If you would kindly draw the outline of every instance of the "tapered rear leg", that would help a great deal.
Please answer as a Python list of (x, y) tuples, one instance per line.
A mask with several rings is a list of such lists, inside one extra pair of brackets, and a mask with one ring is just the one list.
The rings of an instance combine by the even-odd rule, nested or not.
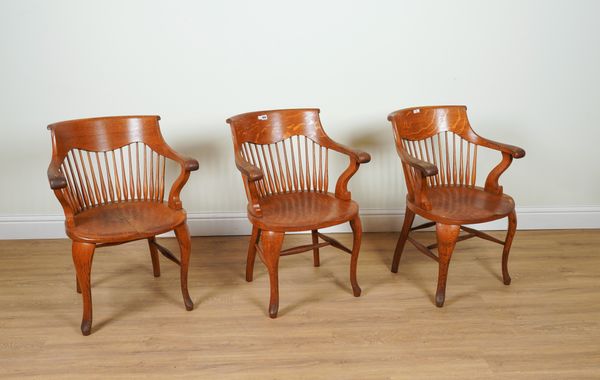
[(191, 311), (194, 306), (188, 291), (187, 281), (191, 249), (191, 240), (187, 224), (184, 223), (174, 229), (179, 244), (181, 253), (180, 260), (181, 264), (180, 271), (180, 275), (181, 289), (186, 310)]
[(353, 243), (351, 259), (350, 272), (350, 279), (353, 291), (353, 295), (358, 298), (361, 294), (361, 289), (357, 281), (357, 265), (361, 242), (362, 236), (362, 228), (361, 221), (358, 214), (354, 219), (350, 221), (350, 225), (353, 232)]
[[(319, 267), (320, 265), (320, 258), (319, 249), (320, 248), (317, 247), (313, 248), (313, 259), (314, 267)], [(313, 245), (319, 244), (318, 243), (318, 230), (312, 230), (311, 232)]]
[(514, 209), (508, 216), (508, 229), (503, 250), (502, 261), (502, 267), (503, 283), (506, 285), (510, 285), (511, 281), (511, 278), (508, 271), (508, 260), (509, 254), (514, 236), (516, 231), (517, 223), (516, 212)]
[(259, 256), (267, 268), (269, 274), (270, 284), (270, 292), (269, 315), (272, 318), (276, 318), (278, 313), (279, 303), (278, 278), (278, 265), (281, 247), (283, 242), (284, 232), (262, 231), (261, 235)]
[(91, 333), (92, 319), (92, 303), (90, 278), (92, 261), (95, 248), (95, 244), (86, 243), (73, 241), (72, 246), (72, 255), (74, 264), (76, 271), (76, 276), (80, 291), (82, 295), (83, 303), (83, 313), (81, 325), (81, 330), (83, 335), (86, 336)]
[(403, 225), (399, 238), (397, 242), (393, 259), (391, 271), (394, 273), (398, 273), (398, 268), (402, 253), (410, 231), (413, 221), (414, 221), (415, 213), (407, 207), (405, 213)]
[(436, 232), (438, 247), (439, 266), (437, 290), (436, 295), (436, 306), (441, 307), (443, 306), (445, 299), (445, 294), (448, 270), (449, 263), (460, 231), (460, 225), (449, 225), (440, 223), (436, 223)]
[(246, 281), (249, 282), (253, 281), (253, 271), (255, 262), (256, 252), (256, 246), (260, 239), (261, 231), (257, 226), (253, 226), (252, 230), (252, 234), (250, 238), (247, 257), (246, 272)]
[(153, 274), (155, 278), (160, 276), (160, 265), (158, 251), (156, 247), (153, 243), (155, 242), (155, 237), (150, 237), (152, 238), (148, 238), (148, 244), (150, 252), (153, 270)]

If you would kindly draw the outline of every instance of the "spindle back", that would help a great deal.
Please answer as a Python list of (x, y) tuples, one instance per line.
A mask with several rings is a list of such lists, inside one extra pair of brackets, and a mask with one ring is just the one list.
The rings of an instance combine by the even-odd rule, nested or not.
[[(475, 186), (477, 175), (477, 136), (472, 130), (467, 117), (465, 106), (439, 106), (434, 107), (418, 107), (405, 109), (394, 112), (387, 117), (392, 122), (396, 145), (399, 152), (433, 164), (438, 168), (438, 175), (427, 177), (427, 185), (432, 186), (445, 186), (449, 185), (470, 186)], [(415, 174), (413, 169), (404, 163), (404, 169), (407, 176), (407, 186), (411, 184)]]
[(329, 192), (329, 148), (336, 150), (323, 129), (319, 117), (319, 109), (292, 109), (255, 112), (238, 115), (227, 119), (232, 131), (235, 153), (241, 155), (244, 159), (263, 171), (263, 178), (256, 183), (259, 197), (288, 192), (308, 191)]
[(47, 127), (52, 132), (53, 159), (66, 179), (67, 187), (63, 189), (66, 200), (73, 211), (77, 213), (89, 208), (107, 203), (133, 200), (163, 202), (165, 193), (165, 183), (166, 161), (173, 158), (173, 151), (164, 141), (159, 129), (158, 116), (124, 116), (73, 120), (52, 124)]

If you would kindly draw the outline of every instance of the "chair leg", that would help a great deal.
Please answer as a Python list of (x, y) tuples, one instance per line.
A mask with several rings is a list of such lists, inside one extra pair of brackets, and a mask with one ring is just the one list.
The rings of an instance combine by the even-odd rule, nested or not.
[(448, 270), (449, 263), (453, 252), (460, 229), (460, 225), (449, 225), (440, 223), (436, 223), (436, 233), (438, 246), (439, 268), (437, 289), (436, 296), (436, 307), (442, 307), (445, 300), (445, 294)]
[(180, 271), (180, 275), (181, 289), (186, 310), (191, 311), (194, 306), (188, 291), (187, 281), (191, 248), (191, 240), (187, 224), (184, 223), (174, 229), (179, 244), (181, 253), (180, 260), (181, 264)]
[(284, 232), (264, 231), (260, 240), (261, 248), (259, 255), (266, 267), (269, 273), (270, 285), (270, 292), (269, 315), (272, 319), (277, 317), (279, 305), (278, 276), (278, 266), (281, 247), (283, 242)]
[(77, 278), (77, 274), (76, 277), (76, 289), (77, 293), (81, 294), (81, 289)]
[(155, 242), (155, 237), (151, 237), (153, 238), (148, 238), (148, 244), (150, 252), (153, 270), (153, 274), (155, 278), (160, 276), (160, 265), (158, 251), (156, 247), (155, 247), (153, 243)]
[(514, 209), (508, 216), (508, 229), (503, 250), (502, 261), (502, 267), (503, 283), (506, 285), (510, 285), (511, 281), (511, 278), (508, 271), (508, 260), (509, 254), (514, 236), (516, 231), (517, 223), (516, 212)]
[(414, 220), (415, 214), (412, 210), (406, 208), (403, 226), (398, 240), (396, 246), (394, 255), (392, 263), (391, 272), (396, 273), (398, 272), (398, 268), (402, 253), (410, 231), (412, 224)]
[(91, 331), (92, 321), (92, 304), (90, 279), (91, 267), (93, 256), (95, 249), (95, 244), (72, 241), (72, 255), (76, 273), (77, 282), (82, 295), (83, 303), (83, 313), (81, 325), (82, 334), (85, 336), (89, 335)]
[(354, 219), (350, 221), (350, 225), (353, 232), (353, 243), (351, 259), (350, 272), (350, 279), (353, 291), (353, 295), (358, 298), (361, 294), (361, 289), (358, 284), (357, 279), (357, 265), (361, 242), (362, 236), (362, 228), (361, 221), (358, 214)]
[[(320, 248), (317, 247), (313, 248), (313, 259), (314, 267), (319, 267), (320, 265), (320, 258), (319, 249)], [(314, 245), (318, 244), (318, 230), (313, 230), (311, 231), (312, 237), (312, 244)]]
[(246, 282), (253, 282), (253, 271), (255, 262), (256, 252), (256, 246), (260, 239), (261, 231), (257, 226), (253, 226), (252, 230), (252, 234), (249, 243), (247, 258), (246, 271)]

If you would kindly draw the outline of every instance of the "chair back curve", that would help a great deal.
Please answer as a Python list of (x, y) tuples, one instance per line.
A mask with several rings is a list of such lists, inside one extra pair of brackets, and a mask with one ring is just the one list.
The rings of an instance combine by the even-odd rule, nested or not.
[(63, 191), (66, 199), (72, 209), (76, 213), (101, 204), (133, 200), (163, 202), (165, 195), (165, 176), (167, 159), (174, 159), (175, 152), (164, 141), (159, 128), (160, 116), (117, 116), (72, 120), (50, 124), (47, 128), (51, 131), (53, 152), (52, 161), (66, 178), (67, 186)]
[[(406, 155), (435, 165), (438, 169), (438, 173), (427, 178), (427, 185), (432, 186), (444, 186), (448, 185), (475, 186), (477, 175), (477, 136), (471, 127), (468, 120), (465, 106), (431, 106), (409, 108), (396, 111), (388, 115), (388, 120), (392, 123), (396, 147), (400, 155)], [(408, 186), (415, 174), (407, 164), (403, 164)]]
[(263, 174), (263, 178), (257, 181), (258, 197), (290, 192), (307, 191), (328, 192), (329, 186), (329, 151), (331, 147), (330, 138), (325, 134), (319, 118), (320, 109), (289, 109), (287, 110), (274, 110), (253, 112), (237, 115), (226, 120), (231, 127), (235, 153), (251, 164), (259, 168)]

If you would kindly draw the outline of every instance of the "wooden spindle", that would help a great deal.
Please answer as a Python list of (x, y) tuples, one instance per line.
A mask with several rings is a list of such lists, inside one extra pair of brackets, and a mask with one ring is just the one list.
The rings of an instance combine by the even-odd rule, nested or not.
[(96, 162), (98, 170), (98, 178), (100, 183), (100, 187), (102, 194), (103, 201), (104, 203), (108, 203), (109, 202), (108, 193), (106, 186), (104, 174), (103, 173), (101, 161), (99, 152), (94, 152), (96, 160)]
[(84, 208), (81, 203), (80, 197), (75, 181), (72, 168), (69, 160), (69, 156), (67, 155), (65, 160), (66, 164), (62, 163), (65, 168), (64, 172), (66, 176), (69, 186), (71, 195), (74, 202), (75, 210), (79, 211)]
[[(434, 165), (439, 168), (437, 160), (434, 142), (433, 136), (429, 138), (429, 140), (431, 149), (431, 153), (432, 159)], [(436, 186), (440, 186), (439, 177), (439, 171), (438, 169), (438, 174), (435, 176), (433, 176), (433, 180)]]
[(316, 165), (317, 164), (316, 159), (316, 144), (313, 140), (312, 143), (312, 168), (313, 166), (312, 175), (312, 190), (314, 191), (318, 191), (318, 181)]
[(97, 204), (101, 204), (105, 202), (104, 201), (102, 197), (97, 183), (96, 176), (92, 161), (91, 156), (89, 151), (86, 151), (87, 159), (89, 166), (94, 188), (94, 192), (97, 203)]
[(138, 201), (143, 199), (141, 180), (141, 169), (139, 148), (139, 144), (140, 143), (136, 142), (136, 149), (135, 147), (136, 153), (136, 170), (137, 176), (136, 181), (137, 187), (136, 191), (137, 193), (137, 197)]
[(445, 169), (444, 154), (443, 156), (444, 151), (442, 147), (442, 142), (441, 132), (436, 135), (437, 139), (438, 147), (439, 162), (438, 171), (438, 175), (440, 179), (440, 184), (442, 185), (447, 185), (445, 173)]
[(79, 185), (79, 188), (81, 196), (82, 204), (83, 208), (89, 207), (90, 203), (89, 202), (88, 197), (82, 177), (80, 171), (79, 167), (75, 153), (71, 150), (71, 154), (77, 177), (77, 181)]
[(115, 152), (114, 150), (110, 152), (112, 155), (113, 171), (115, 179), (115, 190), (117, 199), (119, 202), (122, 201), (121, 190), (119, 178), (119, 174), (117, 166), (116, 155), (115, 157)]
[(135, 197), (135, 186), (134, 181), (135, 183), (133, 172), (133, 168), (132, 157), (131, 152), (133, 144), (130, 144), (127, 148), (128, 156), (129, 176), (129, 189), (130, 199), (134, 199)]
[(149, 172), (148, 193), (148, 200), (153, 200), (154, 198), (154, 185), (153, 187), (154, 181), (154, 154), (153, 150), (149, 149)]
[[(265, 161), (267, 161), (267, 155), (269, 160), (267, 166), (270, 167), (270, 171), (272, 171), (268, 174), (272, 175), (274, 186), (275, 184), (275, 193), (281, 193), (281, 185), (278, 178), (277, 171), (272, 152), (270, 143), (267, 147), (266, 152), (268, 152), (269, 153), (265, 155)], [(260, 146), (264, 148), (265, 144)], [(263, 154), (265, 154), (265, 150), (263, 150)]]
[(325, 160), (324, 179), (324, 192), (328, 192), (329, 177), (328, 168), (328, 152), (329, 150), (326, 146), (325, 151)]
[(475, 144), (474, 143), (473, 150), (473, 158), (472, 169), (471, 182), (471, 186), (475, 186), (476, 182), (476, 176), (477, 156), (477, 147), (479, 147)]
[(106, 152), (102, 152), (104, 157), (105, 166), (106, 172), (107, 184), (108, 192), (110, 199), (111, 202), (115, 202), (116, 200), (114, 192), (113, 184), (111, 176), (111, 171), (110, 166), (108, 160), (108, 156)]
[(294, 189), (295, 191), (299, 191), (298, 177), (297, 174), (295, 158), (295, 153), (293, 143), (293, 137), (289, 137), (289, 144), (291, 161), (293, 180)]
[(119, 148), (119, 153), (121, 165), (122, 187), (123, 194), (123, 198), (126, 200), (130, 200), (127, 183), (127, 177), (125, 167), (125, 159), (123, 153), (123, 147)]
[(99, 203), (95, 198), (95, 195), (92, 189), (92, 184), (91, 180), (88, 175), (86, 161), (84, 160), (82, 151), (79, 149), (77, 150), (79, 157), (79, 161), (81, 164), (83, 174), (83, 178), (84, 178), (89, 199), (89, 205), (90, 207)]
[(464, 180), (463, 155), (463, 141), (462, 137), (459, 137), (459, 143), (460, 147), (459, 154), (460, 158), (459, 169), (459, 181), (460, 185), (463, 185), (464, 184)]
[(287, 153), (285, 140), (282, 141), (283, 154), (285, 162), (285, 166), (287, 178), (287, 183), (288, 191), (293, 191), (293, 183), (289, 166), (288, 157), (288, 153)]
[(303, 191), (305, 190), (304, 174), (302, 163), (302, 156), (301, 149), (300, 136), (296, 136), (297, 138), (297, 146), (298, 160), (299, 168), (300, 186), (300, 190)]
[(77, 194), (77, 198), (79, 205), (79, 206), (82, 211), (85, 207), (85, 200), (83, 196), (83, 193), (80, 187), (80, 182), (77, 181), (78, 175), (75, 169), (72, 169), (76, 166), (70, 161), (72, 161), (70, 155), (71, 154), (67, 154), (67, 162), (69, 166), (69, 170), (71, 171), (71, 176), (73, 179), (73, 183), (75, 186), (75, 194)]
[(308, 148), (308, 139), (305, 135), (304, 138), (305, 158), (306, 179), (306, 190), (310, 191), (311, 189), (310, 165), (310, 162)]
[(164, 201), (165, 184), (166, 170), (166, 157), (163, 157), (162, 164), (162, 172), (160, 188), (160, 197), (159, 199), (161, 202)]
[(466, 156), (465, 175), (465, 185), (470, 185), (470, 177), (471, 173), (470, 172), (470, 154), (471, 156), (470, 149), (470, 142), (467, 141)]
[(446, 162), (446, 185), (450, 185), (452, 182), (450, 167), (450, 154), (448, 138), (448, 131), (444, 131), (445, 142)]
[(456, 134), (452, 133), (453, 156), (452, 172), (452, 176), (453, 184), (456, 185), (457, 183), (457, 164), (456, 145)]

